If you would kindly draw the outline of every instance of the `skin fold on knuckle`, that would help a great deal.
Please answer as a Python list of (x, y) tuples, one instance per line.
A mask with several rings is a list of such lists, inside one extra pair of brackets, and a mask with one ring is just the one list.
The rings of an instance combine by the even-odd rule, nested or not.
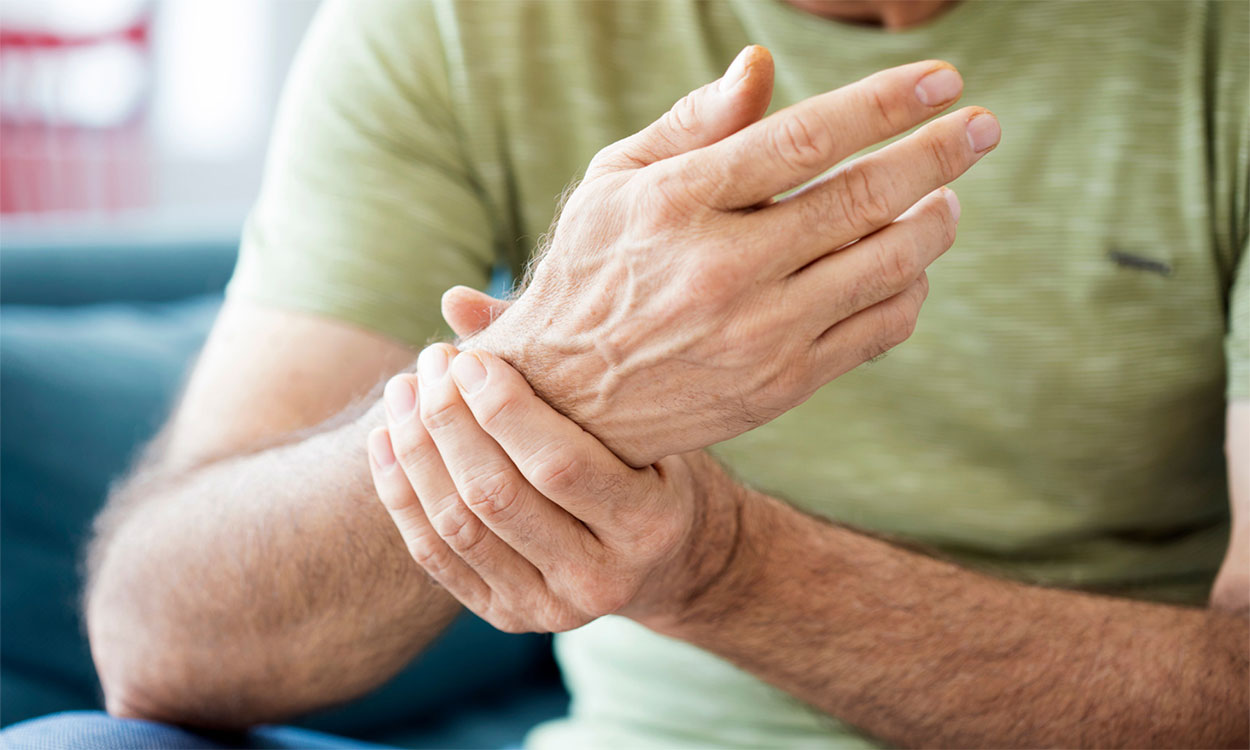
[(785, 167), (793, 171), (804, 173), (819, 169), (824, 165), (832, 146), (830, 138), (822, 123), (808, 121), (814, 117), (808, 113), (796, 113), (792, 116), (782, 118), (774, 130), (773, 147), (778, 158)]
[(929, 160), (936, 178), (935, 182), (940, 183), (950, 182), (963, 172), (964, 151), (966, 146), (962, 143), (963, 134), (949, 135), (941, 131), (935, 131), (926, 139), (924, 145)]
[(923, 269), (921, 257), (924, 252), (922, 238), (914, 236), (908, 237), (904, 236), (897, 242), (884, 245), (877, 254), (877, 277), (880, 285), (877, 290), (880, 299), (900, 293), (912, 283)]
[(529, 475), (534, 486), (541, 492), (548, 494), (563, 494), (574, 490), (586, 483), (587, 468), (579, 451), (565, 445), (552, 445), (536, 458)]
[(840, 207), (843, 215), (853, 226), (874, 227), (881, 227), (893, 219), (893, 210), (887, 192), (874, 182), (874, 176), (868, 167), (857, 161), (847, 165), (841, 172), (839, 184), (835, 183), (835, 192), (840, 202)]
[(407, 546), (411, 558), (435, 580), (441, 582), (450, 570), (451, 560), (447, 551), (431, 544), (429, 540), (419, 536), (409, 538)]
[(427, 396), (423, 392), (420, 411), (420, 418), (426, 429), (432, 432), (439, 432), (455, 428), (459, 423), (459, 416), (455, 399), (442, 394)]
[(679, 145), (674, 142), (673, 135), (693, 135), (697, 133), (700, 127), (700, 98), (706, 94), (706, 86), (681, 98), (664, 116), (668, 127), (664, 135), (668, 140), (667, 145), (675, 149)]
[(480, 427), (493, 437), (497, 437), (510, 428), (523, 423), (525, 398), (529, 393), (513, 378), (496, 380), (492, 378), (489, 386), (472, 395), (469, 400), (469, 404)]
[(883, 74), (881, 77), (873, 76), (866, 81), (865, 108), (874, 116), (880, 119), (890, 131), (896, 131), (903, 128), (903, 113), (898, 105), (898, 98), (891, 86), (893, 82), (892, 78)]
[(466, 506), (476, 515), (486, 521), (497, 523), (508, 523), (515, 515), (522, 492), (521, 485), (517, 478), (513, 477), (510, 470), (499, 468), (487, 472), (484, 476), (470, 481), (461, 488), (460, 495)]
[(430, 517), (431, 524), (440, 537), (445, 541), (450, 548), (467, 561), (477, 557), (483, 543), (489, 533), (481, 521), (475, 516), (460, 502), (451, 502)]

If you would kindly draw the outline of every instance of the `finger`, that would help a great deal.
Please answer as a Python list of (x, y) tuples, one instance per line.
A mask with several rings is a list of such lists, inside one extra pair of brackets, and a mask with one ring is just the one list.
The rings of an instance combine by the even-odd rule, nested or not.
[[(419, 415), (425, 408), (426, 388), (415, 388), (417, 379), (410, 374), (400, 374), (387, 384), (386, 398), (389, 430), (397, 461), (407, 476), (433, 529), (452, 551), (473, 569), (493, 592), (513, 602), (526, 599), (530, 591), (542, 588), (541, 578), (535, 568), (488, 529), (462, 502), (433, 440)], [(436, 347), (450, 348), (442, 343)]]
[[(811, 310), (813, 323), (819, 327), (818, 334), (839, 321), (903, 291), (920, 277), (930, 264), (945, 252), (954, 242), (959, 209), (958, 199), (950, 188), (941, 188), (927, 196), (889, 225), (844, 249), (828, 254), (793, 275), (788, 281), (790, 292), (805, 310)], [(830, 294), (832, 289), (846, 289), (847, 294)]]
[(641, 167), (715, 142), (758, 120), (763, 116), (771, 99), (773, 80), (773, 62), (768, 49), (752, 44), (740, 52), (723, 77), (692, 92), (677, 102), (669, 111), (643, 130), (608, 147), (598, 154), (587, 171), (586, 178), (590, 179), (607, 171)]
[(852, 154), (906, 130), (943, 110), (962, 93), (962, 80), (951, 64), (930, 60), (888, 69), (833, 91), (806, 99), (747, 127), (726, 139), (674, 159), (669, 169), (698, 176), (694, 192), (713, 208), (728, 210), (751, 207), (810, 180)]
[[(457, 357), (456, 374), (465, 400), (479, 424), (503, 449), (534, 488), (582, 521), (599, 537), (620, 535), (629, 525), (621, 519), (640, 509), (629, 498), (618, 496), (624, 488), (637, 488), (641, 481), (655, 481), (654, 469), (633, 469), (625, 465), (598, 440), (549, 406), (536, 395), (522, 376), (501, 359), (484, 351), (467, 352), (463, 362)], [(485, 377), (465, 375), (472, 363), (482, 368)]]
[(813, 390), (863, 363), (881, 355), (907, 340), (914, 331), (921, 307), (928, 293), (928, 275), (922, 275), (902, 292), (862, 311), (831, 327), (814, 344), (812, 354), (816, 366), (811, 369), (819, 375), (821, 381), (811, 385)]
[(402, 537), (411, 557), (439, 584), (460, 602), (472, 609), (484, 607), (490, 601), (490, 591), (480, 577), (461, 559), (456, 555), (431, 527), (409, 481), (397, 463), (387, 428), (378, 427), (369, 433), (368, 440), (371, 473), (378, 495)]
[[(889, 146), (844, 165), (824, 179), (783, 200), (745, 217), (746, 223), (762, 236), (769, 236), (772, 246), (786, 248), (791, 252), (777, 254), (780, 272), (793, 270), (836, 247), (852, 241), (885, 226), (927, 194), (956, 179), (993, 148), (1000, 133), (996, 118), (985, 109), (972, 107), (944, 116)], [(979, 139), (980, 151), (973, 147), (973, 134)]]
[(531, 486), (497, 442), (481, 428), (456, 387), (458, 383), (471, 384), (479, 382), (485, 375), (476, 359), (465, 353), (455, 357), (451, 368), (456, 380), (445, 375), (436, 381), (422, 373), (422, 419), (435, 444), (464, 504), (500, 539), (541, 570), (548, 571), (586, 563), (594, 538), (583, 524)]
[(487, 327), (511, 305), (510, 301), (497, 299), (483, 292), (464, 286), (454, 286), (443, 293), (441, 304), (443, 317), (458, 337), (466, 338)]

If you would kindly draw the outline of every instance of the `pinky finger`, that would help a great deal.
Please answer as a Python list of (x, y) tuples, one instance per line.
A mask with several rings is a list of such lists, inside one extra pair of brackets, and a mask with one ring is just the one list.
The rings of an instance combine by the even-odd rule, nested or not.
[(465, 606), (479, 614), (489, 609), (492, 593), (480, 576), (452, 551), (448, 545), (433, 529), (406, 475), (396, 462), (388, 430), (382, 426), (373, 430), (368, 437), (369, 461), (376, 492), (401, 535), (411, 557), (440, 585)]
[(899, 345), (908, 339), (914, 331), (921, 307), (928, 294), (927, 274), (922, 274), (912, 284), (897, 294), (871, 306), (841, 321), (824, 332), (813, 344), (812, 358), (817, 364), (815, 371), (820, 373), (821, 382), (814, 384), (814, 388), (820, 386)]

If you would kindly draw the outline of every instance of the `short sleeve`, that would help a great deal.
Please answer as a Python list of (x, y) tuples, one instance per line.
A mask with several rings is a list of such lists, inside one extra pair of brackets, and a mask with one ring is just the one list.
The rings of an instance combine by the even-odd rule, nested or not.
[(1210, 5), (1208, 77), (1212, 105), (1209, 114), (1211, 141), (1210, 145), (1213, 212), (1218, 248), (1232, 270), (1227, 303), (1228, 317), (1225, 347), (1227, 366), (1227, 396), (1229, 400), (1250, 398), (1250, 241), (1250, 53), (1250, 5), (1242, 0), (1218, 0)]
[(321, 314), (372, 329), (416, 347), (447, 331), (438, 308), (442, 291), (457, 283), (482, 288), (487, 282), (498, 244), (491, 210), (470, 168), (449, 95), (447, 66), (432, 6), (417, 0), (328, 0), (315, 18), (289, 74), (272, 137), (261, 192), (245, 227), (239, 261), (227, 294), (261, 303)]

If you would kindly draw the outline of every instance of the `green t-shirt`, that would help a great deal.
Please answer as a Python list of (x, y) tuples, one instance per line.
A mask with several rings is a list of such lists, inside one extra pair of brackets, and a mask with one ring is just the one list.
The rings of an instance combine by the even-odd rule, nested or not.
[[(1250, 19), (1246, 2), (962, 2), (922, 27), (895, 33), (824, 20), (771, 0), (584, 2), (337, 0), (323, 8), (291, 73), (260, 198), (249, 221), (231, 295), (344, 319), (417, 346), (445, 332), (438, 311), (440, 293), (453, 284), (483, 286), (493, 265), (519, 268), (549, 226), (558, 194), (599, 148), (646, 125), (688, 91), (716, 77), (745, 43), (768, 45), (778, 64), (774, 109), (900, 63), (940, 56), (959, 67), (967, 84), (964, 101), (990, 107), (1002, 122), (1002, 146), (954, 184), (964, 208), (959, 239), (930, 272), (931, 291), (913, 338), (881, 360), (840, 377), (803, 405), (765, 426), (713, 449), (742, 480), (815, 514), (925, 544), (970, 566), (1022, 580), (1196, 603), (1203, 600), (1228, 541), (1228, 498), (1222, 449), (1226, 398), (1250, 397), (1250, 264), (1245, 259), (1250, 220)], [(535, 747), (857, 745), (871, 741), (711, 655), (618, 618), (605, 618), (557, 639), (558, 654), (574, 697), (571, 717), (536, 729), (529, 740)]]

